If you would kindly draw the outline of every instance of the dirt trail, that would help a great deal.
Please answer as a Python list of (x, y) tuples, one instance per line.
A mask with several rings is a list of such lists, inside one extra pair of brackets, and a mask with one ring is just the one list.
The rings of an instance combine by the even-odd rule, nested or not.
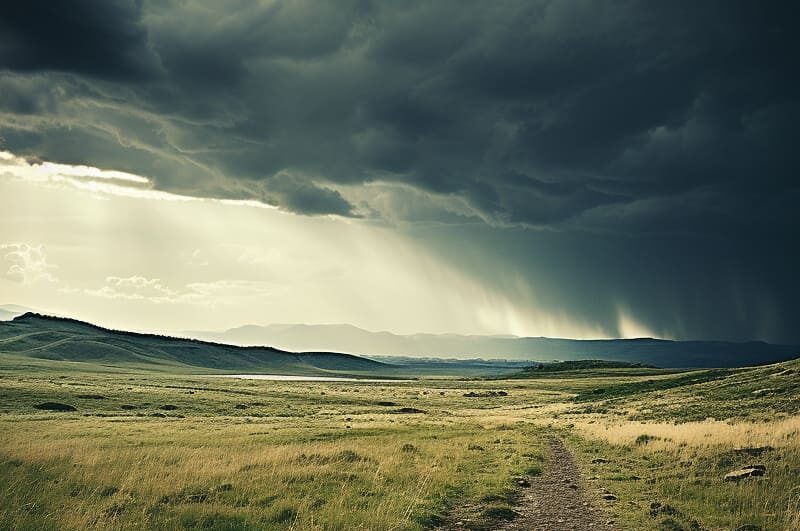
[[(539, 476), (529, 476), (525, 478), (530, 485), (523, 489), (519, 502), (513, 510), (518, 514), (513, 520), (497, 522), (491, 529), (501, 531), (609, 531), (614, 529), (609, 513), (604, 509), (594, 505), (592, 498), (586, 494), (580, 473), (570, 452), (560, 439), (552, 438), (549, 442), (550, 450), (543, 473)], [(434, 529), (438, 531), (466, 531), (477, 528), (465, 520), (459, 517), (459, 508), (450, 515), (450, 522)]]
[(531, 486), (524, 490), (519, 506), (514, 509), (520, 515), (513, 520), (498, 526), (498, 530), (516, 531), (521, 530), (531, 531), (536, 530), (558, 531), (565, 530), (583, 531), (608, 530), (613, 529), (609, 514), (604, 510), (593, 505), (592, 500), (586, 495), (580, 473), (569, 450), (560, 439), (554, 438), (550, 440), (550, 453), (541, 476), (529, 478)]

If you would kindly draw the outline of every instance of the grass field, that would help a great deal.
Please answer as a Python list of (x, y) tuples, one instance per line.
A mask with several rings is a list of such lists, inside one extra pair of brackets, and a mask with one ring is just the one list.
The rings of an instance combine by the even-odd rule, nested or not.
[[(547, 435), (563, 436), (581, 464), (587, 489), (597, 497), (610, 491), (619, 499), (604, 503), (620, 529), (733, 529), (746, 523), (765, 529), (800, 529), (800, 429), (798, 391), (800, 363), (792, 362), (755, 369), (689, 372), (617, 369), (586, 370), (535, 378), (500, 380), (433, 379), (391, 383), (271, 382), (110, 369), (90, 364), (3, 356), (0, 371), (0, 529), (180, 529), (424, 529), (446, 520), (449, 508), (466, 506), (473, 528), (491, 528), (513, 508), (518, 492), (514, 478), (543, 469)], [(751, 461), (766, 465), (766, 476), (724, 483), (723, 474)], [(72, 406), (75, 411), (54, 411), (35, 408), (47, 402)], [(767, 446), (757, 456), (737, 448)]]

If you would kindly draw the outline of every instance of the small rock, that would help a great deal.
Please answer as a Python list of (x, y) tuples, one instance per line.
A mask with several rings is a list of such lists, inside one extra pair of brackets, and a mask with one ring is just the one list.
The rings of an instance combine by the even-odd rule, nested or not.
[(530, 483), (527, 479), (523, 478), (519, 478), (516, 482), (518, 486), (524, 488), (528, 488), (532, 485)]
[(617, 500), (617, 497), (614, 495), (610, 493), (609, 493), (602, 495), (602, 499), (609, 501), (613, 501)]
[(573, 483), (573, 484), (568, 485), (569, 488), (575, 490), (576, 490), (580, 487), (579, 486)]
[(754, 466), (747, 467), (727, 473), (724, 477), (724, 481), (738, 481), (743, 479), (765, 475), (766, 471), (766, 467), (763, 465), (752, 465)]

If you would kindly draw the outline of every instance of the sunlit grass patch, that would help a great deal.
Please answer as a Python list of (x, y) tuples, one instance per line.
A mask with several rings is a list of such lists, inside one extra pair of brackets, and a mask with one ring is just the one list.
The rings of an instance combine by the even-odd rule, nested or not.
[[(292, 525), (297, 529), (415, 529), (435, 520), (450, 505), (472, 501), (482, 507), (494, 496), (507, 496), (513, 485), (510, 478), (541, 465), (537, 428), (517, 424), (519, 416), (502, 413), (495, 418), (456, 415), (465, 402), (476, 404), (453, 390), (457, 382), (431, 389), (428, 384), (391, 386), (317, 385), (235, 382), (226, 390), (198, 379), (162, 378), (144, 379), (133, 374), (132, 379), (112, 377), (93, 381), (91, 393), (80, 389), (81, 395), (101, 394), (108, 399), (78, 398), (74, 378), (51, 379), (23, 378), (2, 389), (16, 400), (14, 414), (0, 417), (0, 494), (8, 503), (0, 507), (0, 527), (83, 529), (89, 527), (138, 528), (175, 528), (205, 526), (214, 529), (282, 529)], [(32, 413), (28, 403), (53, 394), (78, 401), (76, 413)], [(396, 412), (403, 407), (415, 410), (412, 414)], [(161, 410), (165, 417), (150, 416)], [(176, 406), (163, 411), (164, 404)]]

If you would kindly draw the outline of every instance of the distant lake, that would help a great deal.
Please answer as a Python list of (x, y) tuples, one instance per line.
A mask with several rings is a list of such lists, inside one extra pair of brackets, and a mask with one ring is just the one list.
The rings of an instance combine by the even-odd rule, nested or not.
[(277, 375), (269, 374), (243, 374), (229, 375), (214, 375), (219, 377), (245, 379), (280, 381), (307, 381), (330, 382), (352, 382), (375, 383), (386, 383), (409, 382), (413, 380), (391, 379), (374, 379), (343, 377), (311, 376)]

